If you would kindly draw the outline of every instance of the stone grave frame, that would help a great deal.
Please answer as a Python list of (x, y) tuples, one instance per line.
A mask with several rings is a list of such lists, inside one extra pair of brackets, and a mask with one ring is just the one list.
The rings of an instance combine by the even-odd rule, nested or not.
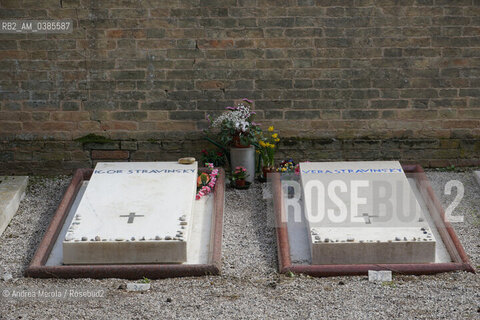
[[(70, 265), (47, 266), (46, 263), (64, 223), (79, 191), (83, 182), (90, 179), (94, 169), (77, 169), (73, 176), (72, 180), (63, 197), (42, 240), (39, 245), (30, 264), (25, 271), (25, 277), (42, 278), (107, 278), (140, 279), (144, 277), (151, 279), (213, 275), (219, 275), (221, 271), (221, 255), (223, 224), (223, 216), (225, 196), (225, 171), (220, 167), (214, 192), (212, 222), (210, 240), (210, 252), (209, 263), (205, 264), (136, 264)], [(206, 172), (207, 168), (199, 168), (198, 172)]]
[(444, 219), (445, 213), (440, 202), (434, 192), (423, 169), (420, 165), (401, 165), (406, 175), (414, 174), (416, 184), (419, 188), (423, 199), (436, 226), (443, 242), (453, 262), (447, 263), (390, 264), (354, 264), (328, 265), (294, 264), (291, 259), (290, 252), (290, 246), (287, 225), (282, 218), (285, 213), (283, 190), (279, 173), (272, 174), (273, 211), (274, 216), (277, 241), (277, 248), (279, 268), (279, 272), (284, 274), (289, 272), (306, 274), (311, 276), (320, 277), (335, 276), (358, 275), (367, 275), (369, 270), (389, 270), (398, 274), (411, 274), (416, 275), (431, 274), (461, 270), (476, 273), (454, 230), (450, 223)]

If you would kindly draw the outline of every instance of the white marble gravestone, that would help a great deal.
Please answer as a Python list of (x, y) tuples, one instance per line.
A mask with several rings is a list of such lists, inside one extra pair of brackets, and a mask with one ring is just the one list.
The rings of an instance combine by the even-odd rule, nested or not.
[(22, 200), (25, 195), (26, 188), (28, 183), (28, 176), (0, 176), (0, 237), (4, 231), (17, 211), (21, 200)]
[(122, 162), (118, 163), (98, 163), (91, 178), (63, 242), (63, 264), (108, 264), (131, 263), (182, 263), (187, 261), (187, 244), (189, 237), (190, 224), (196, 191), (197, 163), (185, 165), (174, 162)]
[(432, 233), (399, 162), (395, 161), (371, 161), (369, 162), (308, 162), (300, 164), (303, 199), (311, 246), (312, 264), (353, 264), (376, 263), (429, 263), (435, 261), (435, 250), (436, 240)]

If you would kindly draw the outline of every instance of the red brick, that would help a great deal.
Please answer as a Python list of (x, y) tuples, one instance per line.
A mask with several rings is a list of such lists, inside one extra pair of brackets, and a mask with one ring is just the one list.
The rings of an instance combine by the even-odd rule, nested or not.
[(108, 30), (106, 33), (107, 38), (122, 38), (124, 35), (124, 30)]
[(105, 131), (112, 130), (137, 130), (138, 126), (138, 123), (133, 121), (109, 121), (101, 124), (101, 129)]
[(449, 121), (444, 121), (442, 127), (447, 129), (454, 128), (472, 128), (472, 129), (480, 127), (480, 121), (472, 120), (447, 120)]
[(40, 125), (41, 130), (46, 131), (71, 131), (75, 129), (76, 127), (76, 123), (70, 122), (45, 122)]
[(196, 128), (195, 123), (191, 121), (166, 121), (164, 122), (157, 122), (156, 125), (156, 129), (162, 131), (194, 131)]
[(8, 59), (6, 60), (15, 59), (27, 59), (28, 57), (28, 52), (24, 51), (0, 51), (0, 60), (3, 60)]
[(447, 167), (452, 165), (452, 161), (451, 160), (443, 159), (434, 159), (436, 160), (432, 160), (428, 161), (428, 166), (431, 167)]
[(64, 111), (66, 112), (55, 112), (51, 114), (51, 119), (55, 121), (86, 121), (90, 119), (90, 113), (88, 112), (68, 111)]
[(229, 48), (233, 47), (233, 40), (201, 40), (199, 41), (198, 42), (198, 47), (201, 48)]
[(168, 118), (168, 111), (150, 111), (146, 112), (148, 113), (147, 119), (150, 120), (157, 120), (155, 121), (162, 120), (167, 120)]
[(92, 150), (91, 152), (91, 156), (92, 160), (127, 160), (129, 157), (129, 151), (125, 150)]
[(87, 132), (98, 131), (100, 130), (100, 126), (99, 122), (95, 121), (82, 121), (78, 123), (78, 129), (83, 132)]
[(224, 88), (225, 86), (223, 82), (219, 81), (212, 80), (208, 80), (206, 81), (198, 81), (194, 84), (196, 85), (197, 89), (203, 90), (208, 89), (215, 89)]
[(0, 132), (14, 132), (22, 130), (22, 123), (20, 122), (7, 122), (1, 121), (0, 124)]
[(154, 49), (171, 48), (175, 48), (175, 41), (171, 40), (165, 40), (161, 39), (163, 40), (139, 40), (137, 44), (138, 48), (147, 49)]
[(1, 120), (14, 121), (28, 121), (32, 119), (31, 113), (27, 112), (12, 111), (12, 112), (3, 111), (1, 112), (0, 113), (0, 122)]
[(86, 78), (87, 76), (87, 72), (81, 71), (74, 71), (72, 72), (63, 72), (61, 73), (64, 80), (81, 80)]
[(77, 128), (76, 127), (76, 123), (70, 122), (24, 122), (23, 124), (25, 132), (27, 132), (50, 131), (53, 135), (56, 131), (72, 131)]

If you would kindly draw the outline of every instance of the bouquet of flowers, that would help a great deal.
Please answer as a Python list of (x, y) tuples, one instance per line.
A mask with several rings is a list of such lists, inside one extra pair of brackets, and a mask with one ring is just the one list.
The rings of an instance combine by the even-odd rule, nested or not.
[(237, 187), (244, 187), (246, 184), (246, 179), (248, 175), (246, 168), (245, 168), (241, 166), (237, 166), (234, 171), (233, 169), (232, 176), (232, 182), (234, 182)]
[(225, 112), (212, 121), (209, 128), (210, 130), (215, 131), (221, 144), (225, 147), (229, 146), (240, 147), (248, 147), (257, 141), (257, 136), (261, 131), (259, 125), (253, 121), (255, 113), (249, 109), (253, 101), (247, 99), (243, 99), (243, 102), (234, 107), (227, 107)]
[(270, 168), (274, 167), (274, 158), (276, 150), (276, 145), (280, 140), (277, 133), (273, 133), (275, 127), (271, 126), (268, 129), (268, 136), (262, 137), (259, 141), (260, 149), (259, 151), (263, 162), (263, 166)]
[(213, 164), (211, 163), (205, 163), (205, 166), (211, 170), (209, 174), (204, 172), (200, 173), (199, 174), (197, 180), (197, 189), (196, 200), (200, 199), (204, 196), (212, 192), (214, 188), (216, 181), (218, 173), (218, 169), (215, 169)]
[(246, 170), (247, 169), (241, 166), (237, 166), (233, 172), (232, 175), (234, 180), (242, 180), (246, 179), (247, 175)]
[(277, 170), (278, 172), (287, 173), (295, 173), (297, 176), (300, 173), (299, 164), (294, 164), (296, 163), (292, 160), (294, 159), (288, 159), (281, 162), (279, 167)]
[(226, 164), (227, 158), (226, 160), (226, 155), (221, 151), (217, 149), (218, 150), (208, 150), (204, 149), (200, 152), (202, 153), (202, 157), (201, 159), (202, 163), (211, 163), (216, 167), (222, 167)]

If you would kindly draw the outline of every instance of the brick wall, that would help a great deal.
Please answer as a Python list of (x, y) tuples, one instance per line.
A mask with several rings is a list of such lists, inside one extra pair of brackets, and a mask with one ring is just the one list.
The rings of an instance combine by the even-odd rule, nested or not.
[[(261, 123), (276, 125), (284, 139), (279, 157), (287, 155), (305, 159), (399, 159), (433, 166), (449, 164), (472, 165), (480, 163), (480, 0), (160, 0), (156, 1), (94, 0), (0, 0), (0, 19), (73, 19), (74, 31), (70, 34), (0, 34), (0, 172), (43, 172), (53, 168), (65, 171), (82, 166), (90, 166), (96, 159), (108, 157), (125, 160), (150, 160), (173, 159), (186, 154), (196, 155), (207, 144), (199, 139), (206, 114), (215, 114), (238, 98), (252, 98)], [(97, 146), (83, 145), (72, 140), (89, 133), (101, 134), (112, 139), (113, 143)]]

